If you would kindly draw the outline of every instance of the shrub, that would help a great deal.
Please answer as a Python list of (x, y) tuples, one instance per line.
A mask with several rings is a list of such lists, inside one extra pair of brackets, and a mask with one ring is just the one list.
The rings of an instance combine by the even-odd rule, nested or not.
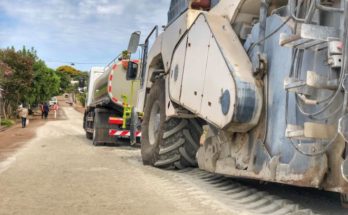
[(12, 120), (6, 119), (5, 120), (1, 120), (1, 126), (8, 127), (10, 127), (16, 123)]
[(81, 93), (77, 95), (77, 98), (80, 104), (84, 107), (85, 107), (86, 97), (86, 93)]

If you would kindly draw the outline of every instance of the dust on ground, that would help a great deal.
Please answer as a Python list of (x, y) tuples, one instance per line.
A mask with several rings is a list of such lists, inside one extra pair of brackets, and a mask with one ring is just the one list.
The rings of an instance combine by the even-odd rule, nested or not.
[[(36, 136), (36, 130), (40, 127), (44, 125), (47, 121), (62, 120), (67, 119), (63, 110), (58, 110), (56, 119), (54, 119), (54, 115), (53, 111), (50, 111), (47, 120), (42, 119), (39, 111), (36, 111), (33, 116), (29, 116), (29, 123), (26, 128), (21, 128), (21, 124), (17, 119), (17, 123), (13, 126), (2, 131), (0, 131), (0, 162), (10, 157), (19, 149), (25, 145), (28, 141)], [(65, 107), (64, 103), (62, 106)]]
[[(109, 147), (94, 147), (91, 141), (87, 140), (81, 123), (83, 115), (75, 111), (73, 107), (64, 107), (68, 120), (49, 121), (37, 130), (37, 136), (9, 159), (0, 166), (0, 214), (4, 215), (11, 214), (106, 214), (173, 215), (200, 214), (204, 215), (217, 214), (231, 214), (229, 211), (204, 201), (204, 205), (198, 200), (188, 196), (188, 190), (174, 182), (165, 172), (158, 170), (149, 170), (143, 167), (139, 161), (140, 153), (139, 149), (128, 147), (121, 148)], [(136, 157), (129, 163), (129, 155)]]

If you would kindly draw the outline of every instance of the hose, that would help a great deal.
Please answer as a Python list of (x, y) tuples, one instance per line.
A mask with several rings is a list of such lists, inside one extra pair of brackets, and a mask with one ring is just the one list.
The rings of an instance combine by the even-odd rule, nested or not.
[[(348, 33), (348, 1), (346, 0), (345, 1), (344, 22), (344, 48), (343, 53), (344, 59), (343, 64), (341, 69), (339, 90), (338, 89), (335, 94), (335, 98), (340, 93), (343, 87), (343, 82), (346, 77), (345, 76), (346, 72), (348, 68), (348, 37), (347, 39)], [(290, 137), (290, 141), (295, 150), (301, 154), (305, 155), (306, 156), (313, 157), (321, 155), (325, 153), (328, 149), (336, 140), (339, 135), (338, 131), (333, 138), (329, 141), (321, 151), (314, 153), (310, 153), (302, 151), (298, 146), (298, 144), (302, 144), (301, 140), (300, 143), (295, 143)], [(346, 109), (348, 102), (348, 92), (346, 91), (345, 90), (344, 96), (344, 100), (342, 105), (342, 109), (341, 116), (345, 116), (343, 115), (346, 114)], [(285, 120), (286, 126), (288, 123), (288, 117), (289, 93), (287, 90), (286, 97), (286, 109), (285, 113), (286, 115)], [(335, 112), (339, 112), (340, 108), (335, 111)], [(292, 71), (289, 73), (293, 73)], [(319, 110), (317, 113), (320, 112)], [(332, 101), (334, 100), (329, 100)]]

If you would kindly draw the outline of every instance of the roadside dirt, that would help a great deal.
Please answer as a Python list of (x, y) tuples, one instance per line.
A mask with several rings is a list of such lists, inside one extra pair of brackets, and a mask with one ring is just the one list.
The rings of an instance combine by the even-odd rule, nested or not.
[(29, 124), (26, 128), (22, 128), (19, 122), (15, 125), (10, 128), (4, 130), (0, 132), (0, 162), (5, 160), (10, 157), (30, 140), (36, 136), (36, 130), (40, 127), (44, 125), (48, 121), (63, 120), (66, 118), (65, 113), (60, 109), (57, 114), (57, 119), (54, 119), (53, 111), (50, 112), (47, 120), (41, 119), (41, 117), (36, 114), (34, 116), (30, 116), (29, 120)]
[[(188, 214), (201, 215), (208, 215), (212, 214), (223, 215), (227, 214), (236, 215), (227, 208), (222, 208), (209, 201), (204, 200), (200, 201), (194, 198), (188, 197), (188, 190), (176, 184), (166, 172), (154, 169), (154, 173), (149, 171), (137, 162), (141, 152), (137, 149), (126, 147), (95, 147), (86, 139), (81, 124), (83, 114), (76, 112), (72, 107), (63, 108), (69, 119), (64, 120), (49, 121), (37, 130), (37, 136), (8, 160), (0, 164), (0, 215), (13, 214), (104, 214), (159, 215), (184, 215)], [(136, 165), (128, 163), (128, 154), (136, 156)]]
[(12, 127), (2, 132), (0, 132), (0, 162), (5, 160), (5, 159), (9, 157), (21, 147), (27, 143), (27, 141), (35, 137), (35, 133), (37, 128), (45, 124), (45, 121), (35, 119), (30, 121), (28, 128), (22, 129), (20, 124), (15, 125)]

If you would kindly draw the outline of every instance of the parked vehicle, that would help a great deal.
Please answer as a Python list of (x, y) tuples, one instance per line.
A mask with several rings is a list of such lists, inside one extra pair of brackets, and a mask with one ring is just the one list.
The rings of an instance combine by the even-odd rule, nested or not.
[[(207, 171), (229, 176), (241, 177), (307, 187), (312, 187), (342, 193), (342, 203), (348, 204), (348, 117), (347, 113), (348, 91), (348, 54), (348, 5), (347, 0), (320, 1), (236, 0), (211, 1), (206, 0), (172, 0), (168, 14), (168, 23), (163, 33), (158, 36), (148, 53), (148, 42), (151, 34), (143, 45), (144, 53), (141, 73), (137, 76), (142, 78), (137, 109), (144, 112), (144, 120), (142, 126), (142, 146), (141, 150), (143, 163), (161, 168), (182, 168), (196, 166)], [(135, 50), (134, 45), (138, 39), (140, 33), (136, 31), (132, 36), (129, 50)], [(204, 128), (206, 134), (203, 145), (198, 144)]]
[[(141, 134), (140, 129), (140, 123), (138, 114), (132, 106), (136, 102), (137, 98), (134, 94), (139, 88), (139, 81), (129, 81), (126, 76), (127, 74), (128, 60), (120, 60), (116, 59), (105, 68), (95, 67), (91, 69), (88, 86), (88, 90), (86, 104), (86, 110), (84, 116), (84, 128), (86, 132), (86, 138), (93, 140), (93, 145), (108, 144), (114, 144), (123, 141), (127, 141), (133, 144), (139, 143)], [(136, 65), (139, 61), (131, 61)]]
[(57, 97), (52, 97), (49, 102), (48, 101), (49, 106), (53, 106), (53, 105), (58, 103), (58, 101)]

